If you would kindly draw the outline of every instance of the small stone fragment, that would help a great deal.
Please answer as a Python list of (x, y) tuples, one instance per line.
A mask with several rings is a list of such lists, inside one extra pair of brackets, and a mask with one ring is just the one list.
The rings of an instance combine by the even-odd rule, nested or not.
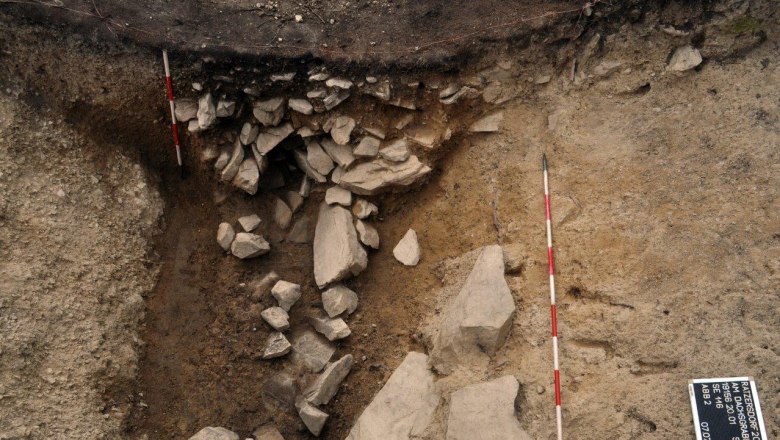
[(258, 187), (260, 176), (257, 163), (253, 157), (247, 157), (240, 165), (237, 173), (232, 182), (237, 187), (252, 195), (256, 194)]
[(304, 364), (311, 372), (316, 373), (322, 370), (329, 361), (335, 352), (335, 347), (317, 333), (311, 330), (306, 330), (305, 332), (294, 339), (294, 358)]
[(243, 216), (238, 219), (239, 223), (246, 232), (250, 232), (257, 228), (262, 222), (259, 216), (255, 214), (250, 214), (252, 215)]
[(334, 87), (342, 89), (350, 89), (353, 85), (352, 81), (340, 78), (333, 77), (335, 78), (330, 78), (326, 80), (326, 87)]
[(371, 136), (364, 136), (361, 140), (357, 146), (354, 151), (354, 155), (360, 157), (375, 157), (378, 153), (380, 144), (380, 140)]
[(279, 305), (283, 310), (288, 312), (294, 304), (298, 301), (302, 294), (300, 285), (281, 280), (279, 280), (271, 290), (271, 294), (277, 301)]
[[(287, 82), (292, 81), (295, 76), (296, 76), (296, 72), (287, 72), (289, 73), (276, 74), (272, 74), (269, 79), (273, 82)], [(296, 14), (296, 19), (301, 16), (297, 15)]]
[(313, 114), (314, 110), (313, 106), (309, 101), (305, 99), (293, 98), (288, 101), (288, 105), (290, 109), (297, 112), (305, 115), (309, 115)]
[(224, 222), (219, 224), (217, 235), (217, 240), (219, 245), (226, 251), (228, 251), (235, 237), (235, 232), (233, 227), (228, 223)]
[(290, 328), (288, 313), (281, 307), (271, 307), (261, 311), (261, 316), (265, 322), (277, 331), (284, 332)]
[(360, 198), (356, 200), (352, 210), (353, 214), (359, 219), (365, 219), (372, 215), (378, 214), (378, 207), (364, 199)]
[(690, 46), (684, 46), (676, 49), (671, 58), (667, 67), (667, 70), (675, 72), (683, 72), (694, 68), (702, 63), (702, 56), (698, 50)]
[(352, 199), (352, 193), (345, 189), (338, 186), (335, 186), (330, 188), (326, 191), (325, 198), (326, 203), (330, 205), (337, 204), (347, 207), (351, 205)]
[(299, 415), (309, 431), (315, 436), (319, 436), (320, 433), (329, 415), (320, 410), (306, 401), (303, 401), (299, 410)]
[(542, 85), (550, 82), (551, 80), (551, 76), (549, 75), (544, 75), (537, 77), (534, 81), (534, 83), (538, 85)]
[(326, 110), (330, 111), (337, 106), (347, 99), (350, 95), (348, 91), (344, 90), (334, 91), (327, 95), (323, 100)]
[(351, 331), (345, 321), (340, 318), (331, 318), (323, 314), (318, 314), (310, 317), (310, 322), (315, 329), (326, 337), (330, 341), (338, 340), (350, 336)]
[(198, 105), (195, 101), (196, 100), (184, 98), (182, 99), (177, 99), (175, 102), (175, 113), (176, 119), (180, 122), (187, 122), (197, 117)]
[(365, 245), (370, 247), (374, 249), (379, 249), (380, 243), (379, 235), (376, 229), (372, 226), (366, 223), (361, 220), (357, 220), (356, 224), (356, 228), (361, 242)]
[(319, 99), (324, 98), (327, 94), (327, 90), (325, 89), (316, 89), (308, 92), (307, 93), (307, 98), (312, 99)]
[(188, 439), (191, 440), (239, 440), (239, 435), (225, 428), (221, 427), (206, 427), (201, 430), (197, 433)]
[(341, 116), (336, 118), (333, 126), (330, 132), (333, 139), (337, 144), (344, 145), (348, 144), (350, 140), (350, 135), (356, 124), (354, 119), (348, 116)]
[(323, 81), (327, 80), (329, 76), (328, 73), (324, 72), (318, 72), (320, 73), (315, 73), (310, 75), (309, 77), (309, 81), (311, 82), (318, 81)]
[(309, 165), (317, 171), (322, 176), (328, 175), (335, 165), (334, 164), (331, 158), (323, 149), (320, 143), (314, 140), (306, 139), (307, 154), (306, 158)]
[(253, 258), (268, 253), (270, 250), (270, 246), (266, 240), (261, 236), (256, 234), (241, 232), (236, 234), (236, 236), (231, 245), (231, 253), (235, 256), (241, 259)]
[(340, 385), (349, 373), (355, 360), (351, 354), (347, 354), (337, 361), (329, 364), (321, 374), (317, 378), (303, 393), (304, 398), (313, 405), (326, 405), (336, 394)]
[(286, 203), (279, 198), (275, 198), (273, 216), (275, 222), (280, 228), (284, 230), (288, 228), (290, 224), (292, 217), (292, 211)]
[(389, 145), (379, 150), (379, 155), (386, 160), (393, 162), (405, 162), (410, 156), (410, 152), (408, 148), (408, 142), (404, 139), (399, 139), (394, 141)]
[(470, 132), (496, 132), (500, 130), (500, 126), (503, 120), (503, 112), (499, 111), (488, 115), (481, 118), (472, 124), (469, 129)]
[(253, 433), (255, 440), (285, 440), (278, 430), (274, 426), (270, 425), (265, 425), (255, 430)]
[(280, 332), (274, 332), (268, 337), (262, 359), (271, 359), (283, 356), (290, 352), (292, 347), (286, 337)]
[(243, 125), (239, 135), (239, 139), (242, 145), (249, 145), (255, 141), (258, 135), (259, 131), (259, 127), (249, 122), (243, 123)]
[(343, 167), (347, 168), (356, 160), (350, 145), (341, 145), (328, 138), (324, 138), (321, 142), (321, 145), (324, 150), (331, 158), (334, 162)]
[(221, 179), (224, 181), (230, 181), (236, 176), (243, 161), (244, 157), (244, 150), (238, 139), (234, 144), (232, 153), (230, 158), (228, 162), (222, 170), (221, 175)]
[(216, 107), (216, 117), (228, 117), (233, 114), (235, 110), (236, 102), (234, 101), (219, 100)]
[(198, 122), (198, 127), (201, 129), (206, 129), (212, 125), (213, 125), (216, 120), (216, 111), (211, 93), (207, 93), (200, 98), (198, 104), (197, 118)]
[(287, 137), (295, 131), (289, 122), (277, 127), (271, 127), (267, 128), (258, 134), (255, 144), (257, 150), (260, 154), (265, 155), (267, 154)]
[(420, 247), (418, 241), (416, 232), (412, 229), (409, 229), (393, 250), (393, 255), (398, 261), (407, 266), (415, 266), (419, 263), (420, 257)]
[(343, 314), (350, 315), (356, 310), (358, 303), (358, 297), (356, 293), (342, 284), (337, 284), (322, 293), (322, 297), (323, 307), (329, 317), (334, 318)]
[(285, 101), (284, 97), (278, 97), (262, 101), (255, 102), (253, 106), (253, 114), (258, 121), (265, 126), (275, 126), (279, 124), (284, 115)]

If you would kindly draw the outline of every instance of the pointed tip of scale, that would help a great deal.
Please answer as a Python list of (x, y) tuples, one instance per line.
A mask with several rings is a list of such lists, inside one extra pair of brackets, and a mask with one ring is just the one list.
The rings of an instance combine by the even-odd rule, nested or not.
[(543, 153), (543, 170), (547, 171), (547, 163), (546, 154)]

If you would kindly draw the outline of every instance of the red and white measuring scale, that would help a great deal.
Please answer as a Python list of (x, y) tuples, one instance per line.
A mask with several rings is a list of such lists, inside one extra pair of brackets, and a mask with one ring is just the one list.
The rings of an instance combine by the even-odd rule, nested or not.
[(552, 235), (550, 197), (548, 178), (548, 170), (546, 157), (543, 153), (544, 194), (545, 200), (548, 263), (551, 307), (552, 338), (554, 367), (555, 402), (556, 406), (557, 436), (557, 440), (563, 440), (562, 428), (561, 395), (559, 364), (558, 343), (557, 316), (554, 273), (554, 260), (552, 240)]
[(178, 130), (176, 122), (173, 90), (168, 58), (166, 50), (163, 50), (163, 58), (165, 71), (167, 92), (171, 114), (171, 125), (177, 157), (178, 166), (182, 167), (182, 160)]

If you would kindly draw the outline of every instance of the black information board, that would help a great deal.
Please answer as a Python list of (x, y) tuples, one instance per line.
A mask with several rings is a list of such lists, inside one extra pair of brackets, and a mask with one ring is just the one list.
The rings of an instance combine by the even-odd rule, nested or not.
[(768, 440), (755, 383), (751, 377), (734, 377), (730, 378), (696, 379), (689, 382), (689, 391), (696, 433), (697, 440)]

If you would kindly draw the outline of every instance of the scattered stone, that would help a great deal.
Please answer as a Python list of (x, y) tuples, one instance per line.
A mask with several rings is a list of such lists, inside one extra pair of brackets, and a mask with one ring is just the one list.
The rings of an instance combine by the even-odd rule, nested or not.
[(342, 284), (336, 284), (324, 292), (322, 294), (323, 307), (329, 317), (334, 318), (343, 314), (350, 315), (356, 310), (358, 303), (358, 297), (356, 293)]
[(386, 134), (384, 130), (380, 128), (363, 126), (362, 129), (371, 135), (383, 140), (386, 136)]
[[(307, 154), (300, 150), (296, 149), (293, 152), (293, 157), (300, 168), (305, 173), (307, 177), (313, 179), (319, 183), (324, 183), (327, 181), (326, 177), (319, 173), (308, 161)], [(310, 187), (310, 183), (307, 179), (303, 179), (301, 191), (306, 190), (306, 194), (308, 194)]]
[(288, 101), (288, 105), (290, 109), (297, 112), (306, 115), (310, 115), (314, 113), (314, 109), (311, 103), (305, 99), (301, 99), (293, 98)]
[(328, 138), (324, 138), (321, 142), (321, 145), (327, 154), (339, 165), (345, 168), (349, 167), (355, 160), (355, 158), (350, 145), (341, 145)]
[(404, 139), (399, 139), (394, 141), (389, 145), (379, 150), (380, 157), (392, 162), (403, 162), (410, 158), (410, 152), (408, 146), (408, 142)]
[(197, 116), (198, 126), (201, 129), (206, 129), (212, 125), (213, 125), (216, 120), (216, 111), (211, 93), (207, 93), (200, 98), (198, 104)]
[(375, 84), (378, 80), (376, 77), (372, 76), (366, 76), (366, 82), (370, 84)]
[(361, 140), (357, 146), (354, 151), (354, 155), (360, 157), (375, 157), (378, 153), (380, 144), (380, 140), (374, 137), (370, 136), (364, 136)]
[(316, 89), (308, 92), (307, 93), (307, 98), (312, 99), (320, 99), (324, 98), (327, 94), (327, 90), (325, 89)]
[(339, 165), (333, 171), (331, 175), (331, 180), (334, 184), (338, 184), (339, 183), (341, 178), (345, 172), (345, 170), (343, 166)]
[(246, 232), (250, 232), (257, 228), (261, 223), (262, 221), (259, 216), (255, 214), (250, 214), (252, 215), (243, 216), (238, 219), (239, 223)]
[(335, 77), (327, 79), (325, 83), (327, 87), (334, 87), (342, 89), (350, 89), (353, 85), (352, 81), (344, 79)]
[(224, 181), (230, 181), (236, 176), (243, 161), (244, 157), (244, 150), (238, 139), (234, 144), (230, 159), (222, 170), (221, 175), (221, 179)]
[(237, 187), (252, 195), (256, 194), (258, 187), (260, 175), (257, 163), (253, 157), (248, 157), (240, 165), (237, 173), (232, 182)]
[(338, 205), (330, 205), (323, 203), (320, 208), (313, 245), (314, 274), (317, 285), (321, 288), (330, 283), (342, 280), (350, 276), (356, 276), (367, 267), (367, 254), (358, 241), (356, 232), (352, 222), (352, 216), (349, 211)]
[(289, 206), (293, 213), (297, 212), (299, 208), (303, 205), (304, 199), (300, 194), (294, 191), (286, 191), (283, 198), (287, 205)]
[(295, 401), (297, 390), (294, 378), (288, 374), (284, 373), (279, 373), (266, 380), (262, 385), (261, 392), (261, 396), (266, 407), (284, 410), (294, 408)]
[(287, 237), (287, 241), (300, 244), (311, 243), (312, 239), (312, 234), (311, 230), (312, 218), (305, 214), (294, 223)]
[[(313, 139), (312, 140), (306, 139), (307, 154), (306, 159), (308, 163), (323, 179), (320, 183), (324, 183), (326, 180), (323, 176), (327, 176), (335, 166), (331, 158), (323, 149), (321, 144)], [(316, 180), (321, 181), (318, 179), (314, 179)]]
[[(288, 82), (293, 80), (296, 75), (296, 72), (290, 72), (286, 73), (278, 74), (272, 74), (269, 79), (273, 82)], [(298, 22), (297, 17), (301, 17), (298, 15), (296, 15), (296, 22), (297, 20)]]
[(249, 122), (243, 123), (243, 125), (239, 135), (239, 139), (242, 145), (249, 145), (255, 141), (258, 135), (259, 131), (259, 127)]
[(428, 367), (428, 356), (422, 353), (410, 352), (360, 416), (345, 440), (407, 440), (420, 437), (431, 422), (440, 399), (434, 388), (434, 375)]
[(272, 296), (277, 300), (279, 307), (288, 312), (291, 308), (300, 298), (302, 293), (300, 285), (288, 282), (280, 279), (271, 290)]
[(219, 245), (224, 249), (222, 250), (228, 251), (235, 237), (235, 232), (233, 227), (228, 223), (224, 222), (219, 224), (217, 235), (217, 241)]
[(503, 251), (499, 245), (483, 247), (471, 272), (457, 296), (449, 303), (443, 314), (438, 335), (434, 340), (434, 347), (432, 353), (432, 364), (441, 374), (449, 374), (465, 355), (472, 352), (486, 353), (490, 356), (494, 355), (504, 342), (511, 328), (515, 309), (514, 301), (510, 290), (504, 278), (504, 268)]
[(512, 376), (505, 376), (493, 381), (467, 386), (451, 394), (446, 440), (472, 440), (477, 438), (496, 439), (531, 440), (530, 436), (522, 429), (515, 413), (515, 401), (518, 394), (519, 384), (516, 378)]
[(335, 90), (322, 99), (325, 106), (326, 110), (330, 111), (337, 106), (347, 99), (350, 95), (348, 91), (344, 90), (335, 91)]
[(353, 214), (359, 219), (365, 219), (372, 215), (378, 214), (378, 207), (364, 199), (359, 199), (356, 200), (352, 210)]
[(253, 106), (253, 114), (258, 121), (265, 126), (275, 126), (279, 124), (284, 115), (285, 103), (285, 99), (282, 97), (278, 97), (262, 101), (255, 102)]
[(260, 154), (265, 155), (267, 154), (287, 137), (295, 131), (289, 122), (280, 126), (267, 128), (258, 134), (255, 144), (257, 150)]
[(234, 101), (219, 100), (216, 107), (216, 117), (228, 117), (233, 114), (235, 110), (236, 102)]
[(325, 197), (325, 202), (330, 205), (337, 204), (347, 207), (351, 206), (352, 198), (352, 193), (345, 189), (338, 186), (330, 187), (326, 192)]
[(309, 76), (309, 80), (310, 82), (317, 81), (323, 81), (328, 80), (329, 76), (326, 72), (319, 72), (321, 73), (316, 73)]
[(236, 234), (236, 236), (231, 245), (231, 253), (235, 256), (241, 259), (246, 259), (256, 257), (268, 253), (270, 250), (270, 246), (266, 240), (261, 236), (256, 234), (241, 232)]
[(321, 374), (317, 378), (303, 393), (304, 398), (310, 403), (314, 405), (326, 405), (336, 394), (340, 385), (349, 373), (355, 360), (351, 354), (347, 354), (337, 361), (329, 364)]
[(671, 58), (667, 67), (667, 70), (675, 72), (683, 72), (694, 68), (701, 64), (703, 60), (699, 51), (691, 46), (684, 46), (676, 49)]
[(472, 124), (469, 128), (469, 132), (496, 132), (500, 130), (500, 126), (503, 120), (503, 112), (499, 111), (488, 115), (481, 118)]
[(270, 425), (265, 425), (255, 430), (253, 433), (255, 440), (285, 440), (279, 431), (274, 426)]
[(376, 159), (370, 162), (360, 163), (349, 170), (343, 175), (339, 184), (354, 193), (364, 195), (375, 195), (392, 186), (409, 186), (430, 172), (431, 168), (419, 161), (416, 155), (412, 155), (407, 161), (400, 163), (387, 161), (383, 159)]
[(328, 417), (328, 414), (320, 410), (306, 401), (302, 401), (299, 411), (299, 415), (307, 428), (314, 436), (319, 436), (320, 433)]
[(393, 250), (393, 255), (398, 261), (407, 266), (415, 266), (419, 263), (420, 257), (420, 249), (416, 233), (413, 229), (409, 229)]
[(192, 99), (182, 98), (184, 99), (177, 99), (175, 103), (175, 115), (177, 120), (181, 122), (187, 122), (196, 118), (198, 109), (198, 104)]
[(351, 133), (356, 124), (354, 119), (348, 116), (340, 116), (335, 119), (333, 127), (330, 131), (331, 135), (336, 143), (341, 145), (345, 145), (349, 143)]
[(315, 329), (326, 337), (329, 341), (333, 341), (345, 338), (351, 335), (351, 331), (345, 321), (340, 318), (330, 318), (323, 314), (317, 314), (309, 318), (310, 322)]
[(191, 440), (239, 440), (239, 435), (225, 428), (221, 427), (205, 427), (193, 436), (188, 439)]
[(378, 233), (376, 229), (372, 226), (366, 223), (361, 220), (357, 220), (356, 225), (356, 229), (358, 233), (360, 241), (365, 245), (370, 247), (374, 249), (379, 249), (380, 241)]
[(271, 359), (283, 356), (289, 353), (292, 347), (286, 337), (280, 332), (274, 332), (268, 337), (262, 359)]
[(261, 317), (273, 328), (277, 331), (282, 332), (286, 331), (290, 328), (289, 319), (289, 315), (283, 308), (279, 307), (271, 307), (266, 309), (261, 312)]
[(304, 364), (311, 372), (316, 373), (322, 370), (329, 361), (335, 352), (335, 348), (326, 340), (317, 333), (311, 330), (307, 330), (295, 339), (293, 348), (295, 359)]
[(464, 86), (455, 93), (448, 97), (441, 99), (440, 98), (440, 102), (446, 105), (451, 105), (457, 103), (461, 99), (474, 99), (480, 95), (479, 91), (473, 88), (468, 86)]
[(550, 82), (551, 80), (551, 76), (549, 75), (544, 75), (537, 77), (534, 81), (534, 83), (538, 85), (542, 85)]
[(274, 205), (273, 217), (276, 224), (283, 230), (288, 228), (292, 219), (292, 215), (293, 213), (289, 206), (282, 200), (278, 198), (275, 198)]

